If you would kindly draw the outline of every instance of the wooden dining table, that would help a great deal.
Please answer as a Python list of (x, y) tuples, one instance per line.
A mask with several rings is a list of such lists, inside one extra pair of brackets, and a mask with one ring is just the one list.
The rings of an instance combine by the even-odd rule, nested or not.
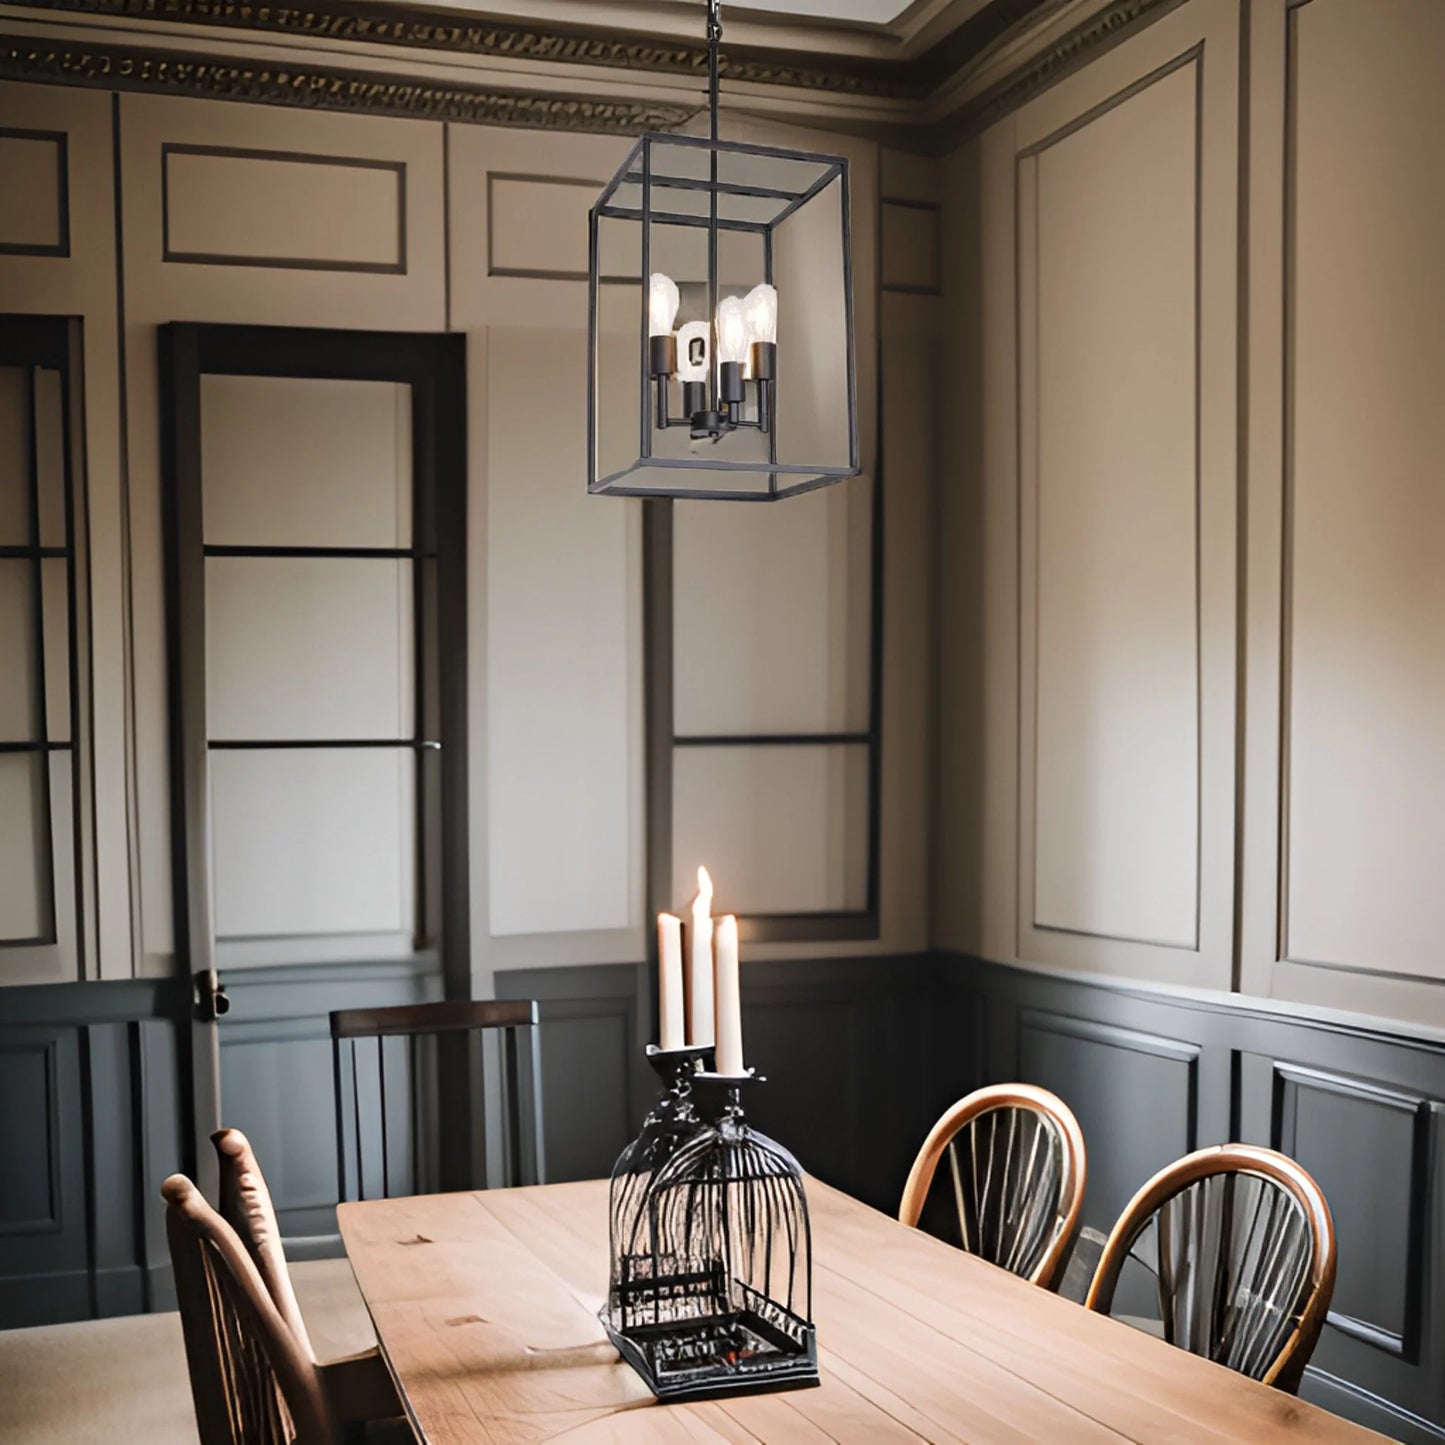
[(1383, 1437), (1061, 1298), (869, 1208), (814, 1179), (807, 1184), (814, 1240), (813, 1292), (821, 1384), (812, 1388), (662, 1407), (612, 1347), (597, 1317), (608, 1285), (607, 1183), (598, 1181), (342, 1204), (341, 1235), (384, 1353), (418, 1438), (435, 1445), (558, 1440), (647, 1442), (1136, 1441), (1359, 1442)]

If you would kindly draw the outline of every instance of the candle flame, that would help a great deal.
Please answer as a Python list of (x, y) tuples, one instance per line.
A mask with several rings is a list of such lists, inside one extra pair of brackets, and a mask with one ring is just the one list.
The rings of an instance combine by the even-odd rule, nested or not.
[(698, 896), (700, 900), (704, 900), (710, 903), (714, 891), (712, 881), (706, 867), (700, 865), (697, 872), (698, 884)]

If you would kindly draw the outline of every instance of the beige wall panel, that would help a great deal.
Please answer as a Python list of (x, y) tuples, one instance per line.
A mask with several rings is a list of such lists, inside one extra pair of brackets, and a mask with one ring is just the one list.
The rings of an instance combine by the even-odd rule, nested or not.
[(68, 179), (66, 173), (66, 151), (63, 133), (16, 134), (0, 132), (0, 176), (5, 177), (0, 189), (0, 252), (9, 249), (63, 252), (68, 249)]
[[(165, 696), (163, 585), (155, 325), (174, 320), (355, 328), (441, 330), (446, 324), (442, 127), (428, 123), (215, 103), (170, 97), (125, 95), (120, 98), (120, 150), (122, 171), (127, 335), (134, 652), (135, 763), (143, 963), (151, 973), (168, 969), (172, 940)], [(297, 267), (166, 262), (163, 151), (167, 144), (372, 161), (405, 167), (406, 270), (396, 275)], [(395, 200), (388, 200), (386, 227), (395, 220)]]
[(1319, 0), (1293, 14), (1293, 249), (1286, 257), (1292, 288), (1288, 497), (1284, 955), (1290, 959), (1445, 980), (1445, 728), (1445, 491), (1440, 482), (1440, 457), (1445, 451), (1445, 299), (1439, 285), (1439, 258), (1445, 247), (1445, 179), (1440, 148), (1445, 102), (1439, 83), (1445, 50), (1445, 8), (1394, 0), (1365, 5)]
[(217, 939), (281, 936), (393, 933), (413, 927), (415, 834), (414, 757), (409, 751), (357, 749), (344, 751), (213, 751), (210, 757), (214, 919)]
[(1032, 279), (1035, 336), (1024, 352), (1033, 380), (1034, 510), (1035, 653), (1035, 765), (1034, 927), (1194, 948), (1196, 944), (1199, 785), (1195, 431), (1195, 66), (1175, 70), (1048, 147), (1020, 183), (1035, 185)]
[[(43, 777), (44, 755), (29, 753), (0, 754), (0, 815), (6, 822), (0, 830), (0, 942), (10, 943), (39, 937), (51, 928), (49, 862)], [(0, 979), (7, 983), (16, 982), (6, 965), (6, 951), (0, 948)]]
[(308, 378), (205, 376), (201, 383), (204, 541), (209, 545), (407, 548), (411, 542), (411, 388), (386, 382)]
[(866, 731), (869, 721), (871, 498), (869, 484), (848, 482), (769, 507), (722, 507), (704, 501), (674, 507), (674, 650), (675, 730), (682, 735)]
[(641, 723), (629, 662), (635, 594), (630, 584), (638, 539), (633, 507), (586, 495), (584, 456), (585, 349), (574, 331), (507, 329), (487, 332), (487, 479), (488, 743), (491, 933), (496, 935), (627, 929), (639, 925), (642, 883), (628, 845), (635, 788), (630, 738)]
[[(548, 199), (572, 206), (585, 271), (586, 211), (629, 150), (623, 139), (450, 127), (452, 325), (469, 333), (469, 617), (472, 956), (475, 988), (489, 992), (494, 969), (640, 959), (644, 954), (640, 505), (585, 496), (585, 385), (587, 314), (585, 282), (488, 274), (487, 249), (492, 195), (488, 175), (520, 176), (553, 189)], [(546, 820), (525, 794), (528, 786), (555, 764), (569, 784), (561, 819)], [(544, 690), (533, 683), (543, 667), (540, 649), (561, 663)], [(578, 705), (583, 679), (596, 676), (601, 692)], [(558, 184), (569, 180), (596, 181), (592, 190)], [(525, 221), (525, 207), (518, 207), (504, 227)], [(499, 247), (514, 247), (514, 236), (493, 234)], [(547, 798), (560, 797), (556, 784), (543, 780)], [(593, 701), (600, 711), (600, 735), (593, 730)], [(584, 637), (598, 654), (581, 658)], [(569, 675), (565, 664), (577, 660), (583, 671)]]
[(171, 146), (163, 150), (163, 246), (168, 261), (310, 266), (320, 270), (404, 271), (406, 264), (405, 163), (353, 157), (331, 159), (262, 151), (242, 152), (221, 147)]
[(0, 546), (21, 546), (29, 544), (32, 524), (29, 478), (29, 444), (30, 422), (28, 402), (29, 393), (27, 370), (21, 367), (0, 367)]
[[(0, 128), (63, 133), (68, 168), (69, 256), (0, 254), (0, 311), (78, 316), (84, 325), (84, 399), (86, 430), (86, 534), (80, 539), (88, 554), (87, 618), (91, 638), (89, 671), (91, 735), (82, 754), (82, 785), (95, 808), (82, 810), (87, 850), (93, 825), (94, 868), (82, 882), (88, 935), (83, 950), (85, 977), (129, 978), (133, 967), (131, 878), (127, 780), (128, 757), (125, 569), (127, 562), (121, 506), (123, 483), (120, 430), (111, 96), (94, 90), (8, 83), (0, 88)], [(47, 542), (54, 534), (48, 503), (41, 513)], [(16, 186), (29, 211), (35, 192)], [(9, 165), (0, 159), (0, 174), (11, 180)]]
[[(0, 755), (0, 815), (8, 825), (0, 831), (0, 941), (0, 986), (74, 982), (84, 977), (78, 949), (72, 818), (74, 801), (70, 758), (65, 753)], [(85, 930), (93, 930), (93, 918), (87, 913)], [(39, 938), (40, 942), (27, 946), (25, 940)], [(49, 771), (48, 799), (44, 778)]]
[(757, 913), (856, 910), (866, 906), (867, 834), (867, 753), (863, 747), (763, 747), (679, 748), (674, 760), (672, 907), (682, 916), (696, 889), (697, 867), (706, 865), (715, 885), (715, 912)]
[(0, 559), (0, 674), (6, 681), (0, 693), (0, 742), (27, 742), (37, 739), (39, 718), (38, 693), (40, 659), (35, 645), (37, 633), (34, 600), (34, 562), (22, 559)]
[(935, 157), (883, 148), (879, 153), (880, 189), (882, 195), (895, 198), (941, 203), (945, 193), (944, 167)]
[(404, 739), (413, 736), (414, 662), (411, 565), (391, 559), (214, 558), (206, 561), (208, 731), (210, 738), (250, 740), (328, 739)]
[[(986, 387), (995, 374), (983, 357), (1014, 351), (1012, 214), (1000, 206), (984, 207), (984, 194), (1006, 194), (1014, 164), (1013, 123), (1008, 119), (941, 161), (943, 288), (938, 306), (940, 334), (947, 337), (952, 364), (937, 377), (936, 595), (935, 716), (931, 937), (941, 947), (982, 956), (1009, 957), (1014, 948), (1016, 849), (1013, 845), (1017, 688), (1005, 685), (1010, 672), (1017, 676), (1016, 608), (986, 605), (988, 598), (1017, 596), (1015, 491), (984, 480), (1015, 474), (1012, 451), (1016, 428), (986, 420)], [(986, 463), (985, 448), (1009, 453)], [(1006, 416), (1011, 398), (992, 398)], [(995, 636), (992, 660), (986, 641)]]
[(928, 292), (940, 289), (940, 216), (937, 206), (885, 199), (880, 207), (881, 221), (882, 280), (885, 287)]
[[(621, 138), (524, 132), (456, 125), (450, 129), (449, 154), (452, 182), (453, 321), (459, 325), (520, 326), (569, 326), (586, 335), (587, 214), (594, 200), (627, 156), (631, 142)], [(622, 247), (606, 269), (622, 274), (638, 265), (635, 254)], [(558, 272), (575, 279), (513, 274), (509, 271)]]
[(1236, 153), (1238, 13), (1228, 0), (1192, 0), (1060, 84), (945, 162), (945, 325), (960, 403), (940, 405), (944, 494), (940, 506), (937, 942), (988, 956), (1193, 985), (1230, 986), (1233, 862)]
[[(753, 954), (782, 960), (921, 949), (928, 946), (927, 918), (929, 797), (925, 781), (930, 729), (928, 697), (932, 478), (927, 465), (927, 443), (907, 430), (916, 423), (917, 411), (909, 411), (905, 384), (884, 404), (901, 410), (890, 410), (887, 477), (883, 490), (884, 594), (883, 727), (880, 829), (880, 931), (877, 939), (832, 943), (758, 945)], [(727, 125), (728, 138), (848, 156), (850, 163), (859, 446), (865, 476), (872, 476), (878, 459), (878, 418), (879, 300), (878, 213), (880, 148), (845, 135), (775, 125), (740, 117)], [(853, 506), (866, 500), (865, 489), (845, 482), (840, 488), (858, 493)], [(780, 350), (785, 325), (780, 303)], [(794, 507), (797, 499), (776, 506)]]
[(491, 276), (518, 275), (560, 280), (585, 280), (588, 273), (588, 212), (602, 187), (592, 180), (563, 177), (535, 177), (488, 172), (487, 269)]

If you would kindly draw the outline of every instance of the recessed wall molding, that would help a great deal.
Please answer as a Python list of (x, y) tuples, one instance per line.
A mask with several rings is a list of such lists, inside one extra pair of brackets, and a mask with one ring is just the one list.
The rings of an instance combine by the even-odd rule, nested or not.
[[(1275, 1060), (1273, 1066), (1272, 1145), (1318, 1171), (1320, 1164), (1312, 1161), (1309, 1135), (1301, 1129), (1301, 1107), (1313, 1093), (1315, 1111), (1338, 1111), (1332, 1128), (1327, 1115), (1315, 1121), (1321, 1135), (1369, 1135), (1394, 1147), (1392, 1177), (1404, 1180), (1404, 1188), (1392, 1192), (1388, 1203), (1396, 1205), (1403, 1217), (1390, 1220), (1390, 1247), (1400, 1252), (1394, 1281), (1381, 1277), (1393, 1261), (1377, 1252), (1366, 1270), (1354, 1269), (1345, 1261), (1328, 1322), (1346, 1335), (1413, 1363), (1420, 1358), (1424, 1282), (1429, 1272), (1425, 1251), (1431, 1188), (1429, 1166), (1432, 1108), (1429, 1100), (1379, 1081)], [(1342, 1251), (1382, 1221), (1364, 1218), (1360, 1200), (1337, 1187), (1332, 1191)], [(1366, 1288), (1394, 1306), (1394, 1317), (1363, 1317), (1355, 1291)], [(1401, 1116), (1367, 1131), (1350, 1127), (1367, 1108)], [(1372, 1189), (1367, 1191), (1373, 1216), (1380, 1207)], [(1374, 1308), (1371, 1315), (1388, 1316), (1388, 1311)]]
[[(0, 1192), (0, 1238), (56, 1233), (62, 1230), (60, 1161), (61, 1157), (59, 1087), (56, 1038), (41, 1041), (0, 1044), (0, 1077), (7, 1078), (7, 1096), (13, 1101), (24, 1097), (23, 1073), (32, 1074), (31, 1082), (39, 1084), (43, 1099), (40, 1117), (27, 1121), (35, 1126), (31, 1143), (39, 1156), (26, 1167), (18, 1167), (15, 1155), (7, 1157), (7, 1171), (11, 1177), (11, 1188)], [(32, 1193), (44, 1196), (44, 1205), (30, 1213), (16, 1213), (16, 1207), (29, 1203)]]
[[(367, 158), (166, 142), (161, 147), (162, 258), (165, 262), (405, 275), (407, 271), (406, 163)], [(209, 188), (247, 201), (239, 209), (262, 229), (251, 238), (258, 249), (243, 250), (246, 239), (231, 208), (217, 209), (204, 194)], [(344, 239), (354, 252), (346, 256), (324, 255), (317, 249), (303, 256), (300, 235), (309, 218), (313, 234)], [(356, 213), (348, 218), (343, 182), (351, 174), (358, 178), (351, 197)], [(328, 189), (316, 173), (308, 185), (304, 170), (342, 172)], [(208, 227), (216, 227), (218, 249), (210, 249), (205, 239)], [(276, 220), (267, 226), (266, 217), (276, 217), (288, 231), (284, 239), (275, 234)], [(368, 223), (390, 211), (391, 225), (379, 227)], [(368, 231), (377, 247), (373, 255), (364, 254)], [(179, 156), (185, 174), (178, 174), (174, 163)], [(173, 194), (182, 204), (173, 207)]]
[[(0, 212), (0, 255), (43, 256), (65, 258), (70, 256), (68, 133), (0, 126), (0, 157), (6, 157), (0, 168), (7, 176), (7, 190), (17, 197), (25, 194), (22, 212)], [(46, 207), (44, 192), (26, 191), (26, 186), (44, 186), (47, 172), (52, 191), (53, 207)], [(30, 228), (45, 226), (46, 210), (51, 209), (51, 224), (41, 231)], [(21, 233), (17, 235), (9, 227), (21, 221)], [(51, 151), (48, 163), (42, 152)]]

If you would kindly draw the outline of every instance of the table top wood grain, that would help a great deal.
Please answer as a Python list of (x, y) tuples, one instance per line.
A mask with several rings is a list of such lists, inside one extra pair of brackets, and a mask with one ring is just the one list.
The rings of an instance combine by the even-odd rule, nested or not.
[(814, 1305), (822, 1383), (819, 1388), (685, 1405), (657, 1406), (643, 1382), (619, 1359), (596, 1318), (608, 1284), (606, 1181), (343, 1204), (339, 1213), (346, 1248), (384, 1352), (418, 1433), (430, 1445), (558, 1440), (650, 1442), (1137, 1441), (1358, 1442), (1382, 1437), (1044, 1291), (811, 1180), (807, 1187), (814, 1233)]

